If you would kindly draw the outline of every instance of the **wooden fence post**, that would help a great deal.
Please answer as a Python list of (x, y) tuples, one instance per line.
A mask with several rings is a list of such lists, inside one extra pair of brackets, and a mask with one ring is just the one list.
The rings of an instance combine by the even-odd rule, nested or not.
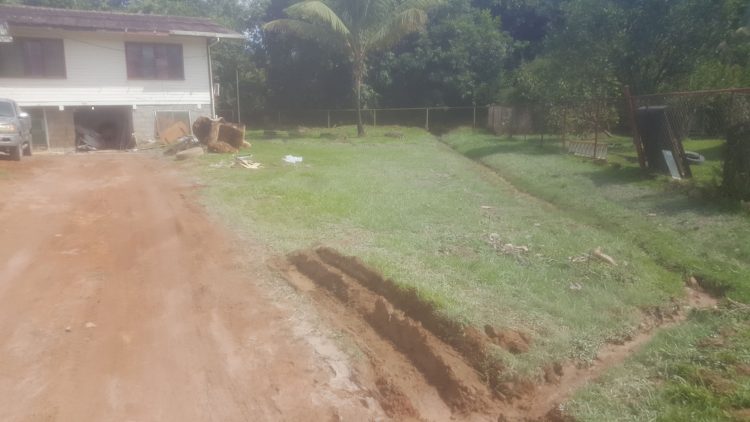
[(428, 132), (429, 130), (429, 112), (430, 110), (428, 106), (426, 109), (426, 119), (425, 128)]
[(633, 141), (638, 157), (639, 165), (641, 169), (646, 169), (646, 160), (642, 140), (637, 125), (635, 101), (630, 91), (630, 87), (626, 85), (623, 89), (629, 116), (631, 127), (632, 127)]

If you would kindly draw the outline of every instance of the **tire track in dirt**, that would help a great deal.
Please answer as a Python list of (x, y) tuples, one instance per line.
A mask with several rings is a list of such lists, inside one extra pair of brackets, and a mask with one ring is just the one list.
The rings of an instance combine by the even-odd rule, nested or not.
[(170, 163), (142, 154), (110, 154), (35, 156), (20, 163), (0, 162), (0, 168), (9, 174), (0, 180), (0, 222), (0, 331), (0, 421), (174, 421), (379, 420), (385, 416), (377, 404), (347, 371), (334, 369), (344, 364), (331, 341), (318, 336), (314, 338), (291, 316), (299, 312), (286, 298), (273, 296), (262, 285), (274, 278), (265, 265), (266, 249), (248, 240), (240, 245), (222, 225), (212, 221), (194, 197), (194, 184)]
[[(619, 344), (607, 344), (600, 350), (594, 363), (586, 367), (579, 367), (573, 362), (555, 364), (546, 369), (543, 383), (524, 380), (501, 384), (502, 366), (490, 362), (489, 354), (495, 345), (490, 337), (471, 327), (463, 327), (438, 315), (431, 305), (419, 299), (416, 292), (403, 289), (355, 257), (345, 256), (330, 248), (320, 246), (313, 251), (300, 251), (290, 254), (285, 261), (274, 264), (291, 284), (314, 301), (330, 323), (349, 333), (352, 339), (368, 357), (370, 367), (358, 369), (367, 378), (386, 412), (395, 419), (440, 420), (557, 421), (571, 420), (560, 408), (576, 391), (599, 377), (608, 369), (621, 363), (653, 338), (659, 330), (675, 326), (686, 319), (689, 309), (715, 306), (717, 301), (703, 292), (686, 288), (687, 304), (675, 302), (671, 313), (645, 316), (639, 332)], [(435, 408), (436, 399), (444, 405)]]

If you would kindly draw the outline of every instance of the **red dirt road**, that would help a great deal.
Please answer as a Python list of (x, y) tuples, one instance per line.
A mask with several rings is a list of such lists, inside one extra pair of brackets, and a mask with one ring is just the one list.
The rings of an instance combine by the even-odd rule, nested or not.
[(372, 420), (384, 417), (378, 403), (353, 381), (345, 356), (309, 322), (291, 295), (275, 290), (265, 263), (266, 253), (261, 246), (239, 246), (221, 225), (211, 221), (194, 199), (192, 182), (166, 162), (141, 154), (97, 154), (80, 156), (36, 156), (18, 163), (0, 159), (0, 421), (181, 421)]

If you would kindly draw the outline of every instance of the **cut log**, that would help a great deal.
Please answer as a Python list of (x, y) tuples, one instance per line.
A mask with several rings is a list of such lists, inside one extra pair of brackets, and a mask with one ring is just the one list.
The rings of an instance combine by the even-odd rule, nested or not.
[(219, 118), (214, 120), (204, 116), (200, 116), (193, 124), (193, 134), (199, 139), (202, 144), (207, 145), (214, 143), (218, 140), (220, 126), (225, 122), (223, 118)]
[(238, 149), (242, 148), (243, 146), (245, 134), (245, 125), (236, 125), (228, 123), (222, 123), (219, 127), (218, 137), (218, 141), (224, 142)]

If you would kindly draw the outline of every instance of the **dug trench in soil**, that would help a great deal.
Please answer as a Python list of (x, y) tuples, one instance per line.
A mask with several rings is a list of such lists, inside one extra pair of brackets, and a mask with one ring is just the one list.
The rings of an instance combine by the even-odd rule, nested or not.
[[(504, 368), (489, 356), (491, 340), (473, 327), (466, 327), (456, 322), (439, 315), (433, 305), (421, 299), (416, 291), (412, 289), (405, 289), (397, 285), (393, 280), (385, 278), (377, 271), (366, 265), (357, 257), (345, 256), (328, 247), (319, 247), (314, 251), (322, 261), (344, 273), (375, 293), (382, 296), (401, 310), (411, 318), (420, 322), (427, 330), (462, 354), (468, 363), (481, 374), (483, 378), (487, 380), (490, 387), (497, 391), (501, 388), (500, 381)], [(512, 394), (512, 390), (505, 393)]]
[(300, 252), (290, 255), (290, 260), (300, 272), (332, 292), (345, 306), (347, 310), (363, 320), (381, 337), (392, 344), (402, 354), (423, 374), (426, 381), (435, 388), (442, 399), (453, 411), (462, 414), (485, 411), (491, 401), (490, 391), (474, 370), (449, 346), (444, 343), (423, 327), (421, 323), (409, 317), (389, 303), (387, 299), (368, 289), (337, 269), (325, 264), (313, 252)]
[[(326, 287), (308, 276), (302, 274), (295, 266), (285, 259), (271, 261), (272, 266), (296, 289), (312, 300), (318, 309), (320, 315), (330, 326), (347, 334), (346, 338), (356, 345), (356, 349), (365, 356), (364, 362), (360, 359), (352, 359), (353, 369), (357, 383), (376, 398), (387, 415), (395, 420), (448, 420), (452, 415), (451, 409), (441, 398), (438, 392), (408, 358), (398, 351), (392, 343), (383, 339), (365, 319), (345, 305), (338, 295)], [(317, 278), (327, 273), (319, 272)], [(309, 268), (317, 268), (314, 263)]]
[(593, 364), (582, 368), (572, 362), (545, 370), (546, 383), (537, 386), (532, 394), (522, 398), (516, 405), (525, 411), (526, 417), (532, 420), (570, 420), (559, 407), (572, 397), (576, 391), (603, 375), (609, 369), (619, 365), (648, 343), (661, 331), (678, 325), (686, 320), (691, 309), (708, 309), (717, 306), (718, 300), (706, 292), (689, 286), (685, 288), (686, 298), (685, 303), (675, 302), (669, 314), (659, 310), (647, 312), (638, 332), (625, 339), (607, 344), (600, 349)]
[[(375, 342), (390, 341), (424, 376), (424, 380), (437, 389), (441, 398), (458, 415), (484, 416), (509, 421), (552, 421), (573, 420), (559, 407), (579, 389), (600, 376), (608, 369), (621, 363), (653, 338), (660, 329), (672, 327), (685, 320), (689, 310), (715, 306), (717, 301), (707, 294), (694, 288), (687, 288), (687, 306), (675, 301), (670, 312), (655, 311), (647, 312), (638, 332), (630, 337), (606, 345), (600, 350), (594, 364), (581, 368), (574, 362), (553, 364), (544, 370), (544, 382), (536, 384), (528, 380), (520, 380), (514, 383), (493, 384), (490, 377), (479, 378), (466, 364), (482, 370), (487, 368), (485, 363), (491, 343), (508, 348), (507, 343), (521, 349), (528, 346), (526, 335), (515, 333), (505, 334), (485, 326), (487, 337), (475, 329), (466, 329), (437, 315), (432, 305), (419, 299), (414, 291), (404, 290), (357, 258), (345, 256), (330, 248), (320, 247), (314, 251), (298, 252), (290, 255), (289, 260), (308, 280), (308, 287), (301, 289), (310, 292), (316, 283), (326, 289), (346, 309), (355, 311), (365, 330), (374, 331)], [(375, 363), (371, 358), (371, 362), (379, 371), (377, 382), (383, 408), (393, 417), (416, 416), (433, 420), (415, 408), (410, 399), (410, 385), (394, 384), (390, 377), (400, 372), (383, 370), (389, 366), (383, 359)], [(477, 381), (482, 379), (489, 384), (489, 390), (477, 386)], [(406, 412), (388, 412), (393, 406)], [(351, 333), (360, 337), (363, 329)], [(496, 365), (498, 379), (501, 372), (500, 366)]]

